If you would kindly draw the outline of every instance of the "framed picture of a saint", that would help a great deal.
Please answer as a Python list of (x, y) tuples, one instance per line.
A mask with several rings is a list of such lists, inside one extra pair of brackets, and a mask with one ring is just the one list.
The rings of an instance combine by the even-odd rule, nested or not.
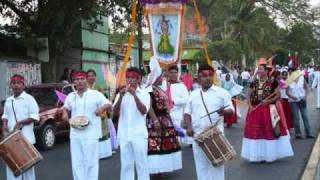
[(152, 54), (158, 59), (160, 64), (171, 64), (176, 62), (179, 58), (182, 34), (182, 22), (183, 6), (176, 5), (172, 6), (169, 5), (165, 6), (154, 6), (147, 8), (147, 17), (150, 33), (150, 37)]

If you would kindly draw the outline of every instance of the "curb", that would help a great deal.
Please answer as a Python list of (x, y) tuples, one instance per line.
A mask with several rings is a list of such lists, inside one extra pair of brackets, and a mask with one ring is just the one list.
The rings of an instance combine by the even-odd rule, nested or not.
[(320, 180), (320, 143), (320, 134), (319, 134), (315, 143), (308, 161), (303, 173), (303, 174), (300, 180)]

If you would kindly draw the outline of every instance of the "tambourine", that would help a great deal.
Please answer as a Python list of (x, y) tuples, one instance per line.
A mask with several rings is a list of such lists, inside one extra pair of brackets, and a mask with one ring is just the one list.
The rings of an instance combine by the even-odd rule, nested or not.
[(85, 116), (78, 116), (71, 118), (69, 121), (70, 126), (74, 128), (81, 129), (82, 129), (86, 128), (89, 124), (89, 118)]

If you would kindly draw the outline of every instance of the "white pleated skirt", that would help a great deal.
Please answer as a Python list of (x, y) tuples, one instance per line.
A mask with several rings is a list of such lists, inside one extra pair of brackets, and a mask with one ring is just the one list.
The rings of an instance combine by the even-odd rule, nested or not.
[(151, 174), (155, 174), (167, 172), (171, 172), (177, 170), (182, 169), (182, 164), (181, 151), (179, 151), (174, 153), (159, 155), (148, 155), (148, 159), (149, 173)]
[(278, 159), (292, 156), (294, 155), (292, 147), (290, 141), (290, 135), (285, 135), (287, 136), (282, 136), (277, 139), (273, 140), (257, 139), (253, 139), (243, 138), (242, 146), (241, 157), (252, 162), (257, 162), (261, 161), (272, 162)]

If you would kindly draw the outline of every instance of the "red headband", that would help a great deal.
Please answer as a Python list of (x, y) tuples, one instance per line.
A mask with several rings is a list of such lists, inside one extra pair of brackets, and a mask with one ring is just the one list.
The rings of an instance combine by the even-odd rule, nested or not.
[(143, 76), (139, 73), (134, 71), (127, 71), (126, 74), (126, 78), (130, 75), (131, 76), (138, 79), (142, 77)]
[(24, 83), (24, 78), (20, 76), (12, 76), (10, 79), (10, 83), (12, 83), (16, 81), (19, 82)]
[(203, 76), (213, 76), (214, 75), (214, 71), (210, 70), (204, 70), (198, 73), (200, 74), (198, 75)]
[(79, 72), (75, 72), (73, 76), (75, 78), (79, 78), (83, 77), (86, 78), (87, 76), (88, 75), (84, 72), (80, 71)]

